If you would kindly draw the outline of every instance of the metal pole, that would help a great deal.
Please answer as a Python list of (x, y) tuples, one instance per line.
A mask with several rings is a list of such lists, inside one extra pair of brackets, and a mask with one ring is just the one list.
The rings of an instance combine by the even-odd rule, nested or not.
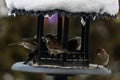
[[(64, 21), (64, 32), (63, 39), (63, 43), (66, 49), (67, 47), (68, 49), (68, 37), (69, 25), (69, 19), (65, 14)], [(63, 61), (64, 61), (62, 65), (66, 65), (64, 63), (66, 60), (66, 54), (63, 54)]]
[[(88, 67), (89, 63), (89, 30), (90, 22), (90, 18), (83, 17), (84, 21), (85, 21), (85, 25), (82, 25), (82, 41), (81, 46), (82, 44), (81, 49), (81, 51), (85, 53), (84, 55), (85, 57), (83, 58), (86, 58), (88, 60), (85, 65), (87, 65)], [(84, 60), (83, 59), (83, 61), (84, 61)]]
[(60, 76), (54, 76), (54, 80), (67, 80), (67, 76), (63, 75), (58, 75)]
[(60, 14), (58, 14), (58, 22), (57, 35), (57, 39), (60, 41), (62, 41), (62, 16), (61, 18)]
[(39, 57), (38, 61), (40, 59), (40, 55), (41, 53), (40, 52), (42, 49), (43, 44), (42, 41), (41, 37), (43, 36), (43, 28), (44, 24), (43, 26), (44, 22), (44, 16), (42, 14), (38, 16), (37, 31), (37, 35), (38, 45), (38, 59)]
[(64, 21), (64, 32), (63, 39), (63, 43), (66, 48), (68, 47), (68, 37), (69, 25), (69, 19), (65, 14)]

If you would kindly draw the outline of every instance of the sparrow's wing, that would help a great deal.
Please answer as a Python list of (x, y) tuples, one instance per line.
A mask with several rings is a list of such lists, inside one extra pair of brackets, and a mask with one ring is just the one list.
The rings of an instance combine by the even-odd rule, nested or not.
[(37, 39), (33, 39), (33, 41), (32, 41), (34, 45), (38, 45), (38, 40)]
[(55, 49), (64, 49), (64, 46), (59, 42), (55, 41), (54, 44)]
[(47, 46), (52, 49), (62, 49), (64, 47), (62, 45), (55, 41), (52, 41), (48, 43)]
[(33, 38), (24, 38), (21, 40), (26, 41), (33, 44), (33, 45), (37, 45), (38, 43), (37, 44), (37, 39)]
[(109, 62), (109, 54), (107, 54), (107, 57), (106, 64), (110, 63)]
[(36, 46), (37, 45), (38, 45), (37, 39), (33, 39), (29, 40), (29, 42), (30, 43)]

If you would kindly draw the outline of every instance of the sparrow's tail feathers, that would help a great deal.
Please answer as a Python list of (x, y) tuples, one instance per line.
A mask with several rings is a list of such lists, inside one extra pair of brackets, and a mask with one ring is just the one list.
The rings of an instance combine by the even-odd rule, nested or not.
[(15, 43), (12, 43), (8, 44), (8, 46), (17, 45), (21, 43), (19, 42)]
[(28, 40), (33, 40), (35, 38), (24, 38), (22, 39), (23, 41)]
[(65, 50), (65, 53), (70, 54), (71, 54), (71, 52), (67, 50)]

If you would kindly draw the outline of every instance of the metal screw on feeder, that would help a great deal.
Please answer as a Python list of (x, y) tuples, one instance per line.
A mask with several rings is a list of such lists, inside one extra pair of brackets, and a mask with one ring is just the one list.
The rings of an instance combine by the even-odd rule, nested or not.
[[(118, 9), (118, 2), (113, 3), (112, 1), (108, 2), (113, 4), (116, 6), (109, 6), (112, 7), (108, 9), (107, 4), (103, 2), (103, 0), (99, 2), (97, 1), (93, 1), (99, 6), (93, 5), (92, 6), (91, 1), (83, 1), (83, 2), (80, 0), (75, 2), (74, 0), (70, 0), (71, 2), (71, 3), (65, 6), (64, 5), (66, 4), (66, 0), (62, 2), (58, 2), (55, 0), (53, 1), (56, 2), (56, 5), (55, 4), (50, 3), (44, 4), (44, 2), (43, 0), (43, 4), (41, 3), (36, 2), (36, 7), (34, 6), (30, 6), (27, 4), (30, 4), (34, 1), (30, 0), (26, 1), (26, 4), (23, 0), (20, 2), (18, 2), (14, 0), (12, 0), (12, 2), (8, 0), (6, 0), (7, 5), (11, 12), (11, 14), (30, 14), (28, 15), (36, 14), (38, 18), (37, 19), (37, 38), (38, 48), (36, 52), (38, 53), (38, 65), (36, 65), (40, 67), (34, 67), (34, 65), (31, 66), (22, 64), (22, 62), (17, 63), (12, 66), (12, 69), (17, 71), (32, 72), (45, 73), (49, 75), (53, 75), (54, 76), (54, 80), (58, 80), (62, 79), (63, 80), (67, 80), (67, 76), (71, 75), (86, 74), (97, 74), (99, 75), (104, 74), (106, 75), (111, 73), (111, 70), (108, 69), (103, 66), (100, 65), (99, 68), (95, 68), (98, 66), (95, 64), (90, 64), (89, 59), (89, 37), (90, 21), (100, 17), (108, 16), (108, 17), (112, 16), (116, 16)], [(69, 38), (68, 40), (69, 34), (69, 23), (70, 17), (68, 16), (75, 15), (80, 16), (81, 18), (81, 30), (82, 28), (81, 35), (81, 50), (77, 51), (70, 51), (69, 55), (68, 53), (67, 55), (65, 52), (62, 54), (53, 55), (49, 54), (49, 49), (47, 49), (46, 45), (42, 39), (42, 36), (45, 36), (44, 31), (44, 15), (47, 14), (51, 14), (55, 13), (58, 12), (57, 29), (57, 38), (54, 39), (58, 40), (61, 44), (62, 43), (66, 50), (67, 48), (68, 50), (68, 44)], [(87, 6), (82, 7), (83, 3), (86, 5), (90, 4)], [(115, 9), (112, 13), (110, 9), (112, 9), (115, 8)], [(100, 6), (104, 4), (104, 8)], [(61, 14), (64, 14), (63, 17), (62, 16), (61, 18)], [(56, 6), (57, 5), (59, 5), (57, 8), (56, 7)], [(64, 23), (63, 23), (63, 19), (64, 17)], [(63, 24), (64, 24), (64, 26), (63, 28), (62, 25)], [(25, 5), (22, 5), (23, 2), (24, 4)], [(51, 43), (54, 45), (56, 44)], [(14, 4), (11, 3), (14, 2)], [(20, 3), (19, 4), (19, 5), (16, 4)], [(28, 6), (26, 7), (27, 6), (23, 6), (26, 5)], [(70, 6), (73, 5), (72, 7)], [(48, 7), (51, 6), (53, 7)]]

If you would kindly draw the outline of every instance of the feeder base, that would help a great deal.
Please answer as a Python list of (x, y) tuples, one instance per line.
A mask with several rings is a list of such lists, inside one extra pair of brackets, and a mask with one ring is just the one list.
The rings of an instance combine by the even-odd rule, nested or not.
[(27, 65), (23, 64), (25, 62), (18, 62), (14, 64), (13, 63), (12, 70), (24, 72), (29, 72), (38, 73), (42, 73), (54, 75), (83, 75), (81, 74), (86, 75), (106, 75), (111, 74), (111, 70), (108, 69), (100, 65), (97, 69), (97, 64), (89, 64), (89, 67), (80, 67), (76, 66), (78, 67), (74, 66), (69, 66), (65, 67), (63, 66), (49, 65), (33, 65), (31, 61), (28, 65), (27, 63)]

